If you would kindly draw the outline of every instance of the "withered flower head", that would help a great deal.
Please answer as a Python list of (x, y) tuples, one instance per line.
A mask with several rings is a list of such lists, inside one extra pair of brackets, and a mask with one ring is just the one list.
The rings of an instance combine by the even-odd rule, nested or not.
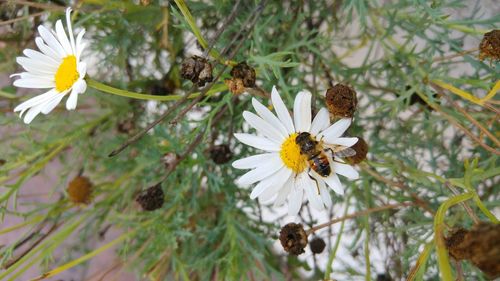
[(321, 238), (319, 237), (315, 237), (317, 238), (312, 239), (309, 243), (311, 251), (315, 254), (319, 254), (322, 253), (326, 246), (326, 245), (325, 241)]
[(351, 148), (357, 153), (354, 155), (346, 158), (347, 161), (352, 164), (357, 164), (361, 162), (366, 159), (366, 157), (368, 150), (368, 145), (364, 139), (358, 136), (358, 140)]
[(143, 210), (148, 211), (152, 211), (161, 208), (164, 202), (164, 193), (161, 187), (161, 184), (158, 184), (148, 188), (137, 195), (136, 200), (142, 208)]
[(493, 60), (499, 61), (500, 59), (500, 30), (492, 30), (491, 32), (485, 33), (479, 47), (480, 50), (479, 59), (482, 60), (485, 58), (489, 58)]
[(220, 144), (222, 145), (216, 145), (212, 147), (208, 150), (210, 157), (216, 164), (224, 164), (231, 160), (231, 159), (233, 155), (229, 146), (230, 145), (224, 144)]
[(212, 65), (204, 58), (197, 56), (192, 56), (192, 57), (185, 59), (182, 64), (181, 71), (181, 77), (189, 80), (201, 87), (205, 85), (205, 83), (212, 82), (213, 78), (212, 73)]
[(358, 104), (356, 93), (352, 88), (346, 85), (342, 84), (338, 84), (327, 90), (326, 95), (326, 104), (329, 111), (333, 116), (338, 117), (343, 117), (352, 118), (357, 108), (357, 102)]
[(304, 253), (304, 249), (307, 245), (308, 241), (307, 240), (307, 235), (302, 225), (302, 224), (289, 223), (282, 228), (280, 232), (280, 236), (279, 238), (282, 245), (285, 251), (293, 255), (299, 255)]
[(475, 226), (471, 230), (459, 229), (454, 231), (445, 239), (448, 250), (451, 256), (458, 260), (467, 259), (486, 274), (489, 278), (494, 279), (500, 277), (500, 224), (486, 223), (483, 222)]
[(89, 204), (91, 200), (92, 188), (92, 184), (88, 178), (83, 176), (76, 176), (68, 185), (67, 191), (69, 198), (69, 200), (74, 203), (81, 204)]
[(243, 80), (239, 78), (233, 78), (229, 79), (225, 79), (224, 82), (227, 86), (230, 92), (237, 95), (243, 93), (245, 90), (244, 83), (243, 85)]
[(253, 88), (255, 85), (256, 78), (256, 74), (255, 69), (250, 66), (245, 62), (241, 62), (239, 63), (233, 67), (230, 73), (233, 78), (237, 78), (241, 79), (244, 86), (244, 87)]

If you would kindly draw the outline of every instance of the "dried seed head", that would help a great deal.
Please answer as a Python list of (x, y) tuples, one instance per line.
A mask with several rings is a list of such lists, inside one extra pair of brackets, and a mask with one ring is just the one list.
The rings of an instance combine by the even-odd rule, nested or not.
[(479, 58), (481, 60), (488, 58), (498, 61), (500, 60), (500, 30), (493, 30), (485, 34), (479, 46), (480, 51)]
[(256, 75), (255, 69), (251, 67), (245, 62), (241, 62), (239, 63), (233, 67), (230, 73), (233, 78), (237, 78), (241, 79), (244, 86), (245, 87), (251, 88), (255, 87)]
[(364, 139), (360, 137), (358, 137), (358, 141), (351, 147), (356, 153), (355, 155), (348, 157), (346, 157), (346, 160), (350, 162), (352, 164), (357, 164), (361, 162), (366, 159), (366, 157), (368, 150), (368, 145)]
[(225, 79), (224, 82), (227, 86), (230, 92), (234, 94), (240, 94), (244, 92), (245, 90), (244, 83), (243, 85), (243, 80), (239, 78), (232, 78), (230, 79)]
[(317, 238), (312, 239), (309, 243), (311, 251), (315, 254), (319, 254), (322, 253), (326, 246), (326, 245), (325, 241), (321, 238), (319, 237), (315, 237)]
[(138, 194), (135, 200), (139, 203), (143, 210), (148, 211), (152, 211), (161, 208), (164, 202), (164, 193), (161, 187), (161, 184), (157, 184), (157, 185), (150, 187)]
[(500, 224), (486, 223), (481, 223), (468, 230), (460, 229), (453, 231), (449, 237), (445, 239), (448, 250), (451, 256), (457, 259), (465, 259), (470, 261), (477, 267), (485, 273), (489, 278), (494, 279), (500, 277), (500, 248)]
[(0, 159), (0, 166), (3, 166), (6, 162), (6, 160), (2, 159)]
[(231, 160), (231, 159), (233, 155), (229, 145), (225, 144), (220, 144), (222, 145), (216, 145), (210, 148), (209, 148), (208, 152), (210, 156), (211, 159), (217, 164), (224, 164)]
[(326, 101), (327, 107), (332, 116), (339, 117), (343, 117), (352, 118), (357, 108), (357, 101), (356, 92), (350, 87), (346, 85), (342, 84), (338, 84), (327, 90), (326, 95)]
[(179, 157), (176, 153), (170, 152), (166, 153), (165, 153), (161, 159), (161, 161), (164, 165), (167, 170), (171, 170), (173, 167), (173, 166), (179, 158)]
[(446, 246), (448, 249), (449, 253), (454, 259), (459, 260), (468, 259), (469, 255), (468, 251), (465, 251), (467, 250), (460, 247), (460, 246), (464, 241), (465, 235), (466, 235), (468, 231), (467, 230), (462, 228), (457, 228), (459, 229), (454, 229), (448, 236), (445, 240)]
[(189, 80), (201, 87), (205, 85), (208, 82), (212, 82), (213, 78), (212, 73), (212, 65), (204, 58), (197, 56), (192, 56), (192, 57), (185, 59), (182, 64), (181, 73), (181, 77)]
[(302, 225), (302, 224), (289, 223), (282, 228), (280, 232), (280, 236), (279, 238), (282, 245), (285, 251), (293, 255), (299, 255), (304, 253), (304, 249), (307, 245), (308, 241), (307, 240), (307, 235)]
[(91, 200), (91, 196), (93, 187), (92, 184), (88, 178), (83, 176), (76, 176), (68, 185), (67, 191), (69, 198), (69, 200), (74, 203), (81, 204), (89, 204)]

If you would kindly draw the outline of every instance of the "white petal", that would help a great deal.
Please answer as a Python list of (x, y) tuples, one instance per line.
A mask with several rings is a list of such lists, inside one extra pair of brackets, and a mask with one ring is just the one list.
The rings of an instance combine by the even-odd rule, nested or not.
[(71, 47), (73, 55), (74, 54), (76, 54), (76, 50), (74, 37), (72, 27), (70, 15), (72, 10), (69, 6), (66, 10), (66, 20), (70, 42)]
[(295, 128), (293, 124), (292, 118), (291, 118), (287, 108), (284, 103), (274, 85), (273, 87), (271, 97), (272, 99), (272, 103), (275, 110), (279, 119), (286, 129), (289, 134), (291, 134), (295, 132)]
[(18, 76), (20, 76), (20, 78), (36, 79), (40, 79), (50, 81), (54, 81), (54, 79), (53, 75), (45, 74), (38, 74), (30, 72), (23, 72), (18, 74)]
[(274, 152), (280, 151), (280, 146), (270, 140), (266, 138), (244, 133), (235, 133), (234, 135), (236, 139), (245, 144), (262, 150)]
[(19, 63), (19, 58), (15, 60), (27, 71), (35, 75), (50, 75), (54, 77), (56, 72), (57, 71), (47, 67), (41, 67), (43, 68), (38, 67), (38, 65), (30, 63), (31, 62), (26, 63), (26, 61), (22, 60), (20, 60), (24, 62), (23, 63)]
[(72, 90), (77, 92), (79, 94), (84, 93), (86, 89), (87, 86), (85, 80), (83, 79), (79, 79), (73, 84), (72, 89)]
[(321, 197), (324, 204), (327, 208), (330, 208), (332, 205), (332, 200), (329, 191), (326, 187), (325, 182), (322, 180), (318, 180), (318, 181), (320, 192)]
[(33, 50), (29, 49), (25, 49), (23, 52), (26, 56), (34, 60), (38, 60), (41, 63), (43, 63), (50, 66), (58, 66), (60, 62), (55, 59), (40, 52)]
[(48, 29), (41, 25), (38, 28), (40, 35), (44, 41), (48, 46), (56, 52), (57, 52), (60, 57), (62, 58), (66, 57), (66, 53), (61, 45), (56, 38)]
[(51, 112), (60, 102), (64, 96), (64, 94), (60, 93), (59, 93), (55, 96), (49, 101), (43, 104), (45, 105), (41, 108), (41, 112), (44, 114), (47, 114)]
[(268, 123), (276, 129), (284, 138), (288, 137), (289, 134), (279, 119), (266, 107), (260, 103), (257, 99), (253, 98), (252, 99), (252, 103), (256, 111), (260, 116), (262, 118)]
[(63, 27), (61, 19), (56, 22), (55, 28), (56, 26), (56, 32), (58, 40), (61, 44), (65, 51), (67, 55), (69, 55), (73, 54), (73, 51), (71, 47), (70, 43), (66, 34)]
[(283, 187), (278, 193), (278, 195), (275, 201), (274, 206), (277, 207), (283, 205), (283, 204), (289, 195), (291, 191), (293, 185), (294, 177), (289, 177), (285, 183)]
[(78, 60), (79, 60), (83, 51), (85, 47), (85, 44), (83, 43), (82, 42), (83, 35), (85, 34), (85, 29), (82, 29), (77, 36), (76, 41), (76, 56)]
[(285, 137), (285, 136), (281, 135), (278, 130), (277, 130), (272, 126), (261, 118), (254, 114), (248, 111), (244, 111), (243, 114), (244, 119), (254, 128), (260, 133), (278, 144), (280, 144), (284, 141)]
[(45, 102), (52, 99), (54, 97), (58, 94), (56, 90), (55, 89), (51, 89), (45, 93), (32, 98), (28, 100), (27, 100), (19, 105), (14, 109), (14, 112), (21, 111), (23, 111), (29, 108)]
[(313, 121), (311, 126), (310, 133), (315, 136), (316, 135), (321, 131), (325, 129), (329, 126), (330, 123), (328, 110), (326, 108), (322, 108), (316, 115)]
[(52, 65), (46, 64), (40, 61), (32, 59), (25, 57), (17, 57), (15, 61), (28, 71), (31, 71), (27, 68), (35, 69), (44, 73), (51, 73), (55, 74), (59, 66), (57, 65)]
[(35, 40), (35, 42), (38, 48), (46, 55), (52, 58), (57, 61), (60, 61), (63, 57), (58, 53), (47, 45), (46, 45), (41, 37), (36, 37)]
[(66, 102), (66, 106), (67, 110), (74, 110), (76, 107), (77, 105), (78, 93), (74, 88), (71, 92), (71, 93)]
[(306, 172), (302, 172), (304, 173), (299, 174), (298, 178), (299, 184), (306, 192), (307, 197), (310, 203), (315, 209), (319, 210), (323, 210), (324, 206), (321, 197), (319, 188), (316, 182), (317, 181), (312, 180)]
[[(81, 80), (82, 79), (85, 83), (85, 90), (86, 88), (86, 83), (84, 79), (86, 74), (87, 66), (85, 62), (79, 62), (78, 65), (77, 69), (79, 74)], [(84, 89), (83, 92), (85, 91)]]
[(332, 173), (329, 177), (323, 178), (324, 180), (337, 194), (342, 195), (344, 194), (344, 190), (342, 185), (338, 177), (335, 173)]
[(302, 91), (298, 93), (295, 99), (294, 106), (294, 120), (295, 128), (297, 132), (307, 132), (310, 130), (311, 122), (311, 98), (312, 96), (310, 92)]
[(49, 81), (45, 79), (41, 78), (24, 78), (26, 79), (21, 78), (14, 81), (13, 85), (17, 87), (30, 88), (42, 88), (40, 89), (47, 88), (51, 88), (55, 87), (55, 83), (53, 81)]
[(357, 137), (339, 137), (341, 138), (336, 138), (329, 141), (326, 140), (326, 138), (324, 138), (325, 142), (326, 142), (329, 144), (341, 145), (342, 146), (350, 147), (357, 143), (358, 139)]
[(29, 109), (23, 120), (25, 124), (29, 124), (41, 111), (41, 110), (44, 105), (44, 103), (40, 104), (39, 104)]
[(275, 173), (259, 182), (251, 192), (250, 197), (252, 199), (259, 197), (259, 199), (266, 201), (276, 194), (283, 186), (284, 184), (292, 174), (291, 170), (284, 166)]
[(256, 168), (246, 173), (237, 180), (238, 185), (243, 186), (248, 186), (267, 177), (271, 175), (280, 169), (284, 166), (280, 158), (278, 157), (272, 157), (269, 161), (264, 163)]
[(337, 163), (339, 162), (333, 162), (333, 171), (338, 174), (342, 175), (350, 179), (358, 179), (359, 177), (359, 173), (351, 166), (347, 164)]
[(292, 185), (292, 189), (289, 198), (289, 207), (288, 214), (291, 216), (296, 216), (299, 212), (302, 204), (303, 196), (303, 189), (298, 185), (297, 180), (295, 180)]
[(341, 136), (349, 127), (351, 123), (351, 119), (349, 118), (345, 118), (338, 121), (319, 134), (318, 137), (321, 138), (321, 136), (324, 136), (326, 142), (328, 142)]
[(267, 162), (270, 159), (274, 157), (279, 156), (277, 153), (264, 153), (266, 154), (261, 154), (255, 155), (241, 159), (237, 160), (232, 163), (232, 166), (237, 169), (251, 169), (255, 168), (263, 163)]

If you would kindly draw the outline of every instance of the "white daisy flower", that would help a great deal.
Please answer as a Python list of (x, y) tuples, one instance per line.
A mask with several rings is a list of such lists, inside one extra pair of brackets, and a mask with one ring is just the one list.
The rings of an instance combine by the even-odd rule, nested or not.
[(82, 40), (85, 30), (82, 30), (74, 39), (70, 18), (71, 8), (66, 9), (66, 21), (69, 35), (64, 30), (61, 20), (56, 21), (55, 30), (50, 30), (41, 25), (38, 28), (40, 36), (35, 39), (35, 43), (40, 51), (29, 49), (25, 49), (23, 52), (26, 57), (18, 57), (16, 61), (27, 71), (15, 74), (10, 77), (17, 76), (21, 78), (14, 81), (13, 85), (17, 87), (41, 89), (51, 89), (46, 92), (22, 103), (15, 108), (14, 112), (20, 111), (20, 117), (27, 111), (23, 121), (28, 124), (40, 113), (47, 114), (55, 108), (66, 94), (70, 94), (66, 102), (66, 108), (69, 110), (75, 110), (77, 103), (77, 95), (85, 92), (87, 86), (84, 79), (86, 72), (86, 64), (80, 60), (82, 52), (85, 46)]
[[(277, 115), (277, 117), (267, 108), (254, 98), (252, 102), (257, 114), (246, 111), (243, 114), (244, 119), (255, 129), (259, 135), (240, 133), (235, 134), (236, 138), (243, 143), (266, 152), (245, 158), (233, 162), (233, 167), (239, 169), (252, 169), (237, 180), (237, 185), (248, 186), (258, 182), (249, 196), (253, 199), (257, 198), (264, 202), (270, 202), (273, 198), (276, 206), (282, 205), (288, 198), (289, 215), (297, 215), (303, 202), (304, 193), (312, 206), (320, 210), (331, 206), (332, 202), (327, 185), (340, 195), (344, 193), (342, 185), (337, 174), (356, 180), (360, 174), (351, 166), (346, 164), (327, 149), (343, 148), (353, 146), (359, 139), (350, 137), (341, 137), (351, 123), (351, 119), (342, 119), (330, 126), (328, 109), (322, 108), (311, 123), (311, 93), (305, 91), (299, 92), (294, 101), (293, 120), (275, 87), (272, 88), (272, 103)], [(324, 154), (328, 160), (329, 169), (322, 176), (314, 170), (306, 154), (301, 154), (301, 148), (296, 142), (296, 137), (302, 133), (308, 133), (320, 146), (325, 148)]]

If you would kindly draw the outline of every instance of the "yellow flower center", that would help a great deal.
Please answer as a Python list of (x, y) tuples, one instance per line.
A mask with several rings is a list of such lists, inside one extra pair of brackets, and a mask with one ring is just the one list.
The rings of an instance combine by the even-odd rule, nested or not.
[(77, 69), (76, 58), (73, 54), (64, 58), (55, 75), (55, 82), (57, 91), (62, 92), (72, 87), (74, 83), (78, 80), (79, 76)]
[(302, 172), (307, 166), (307, 156), (300, 154), (300, 147), (296, 143), (296, 138), (298, 134), (294, 133), (287, 138), (281, 145), (280, 156), (285, 165), (296, 173)]

